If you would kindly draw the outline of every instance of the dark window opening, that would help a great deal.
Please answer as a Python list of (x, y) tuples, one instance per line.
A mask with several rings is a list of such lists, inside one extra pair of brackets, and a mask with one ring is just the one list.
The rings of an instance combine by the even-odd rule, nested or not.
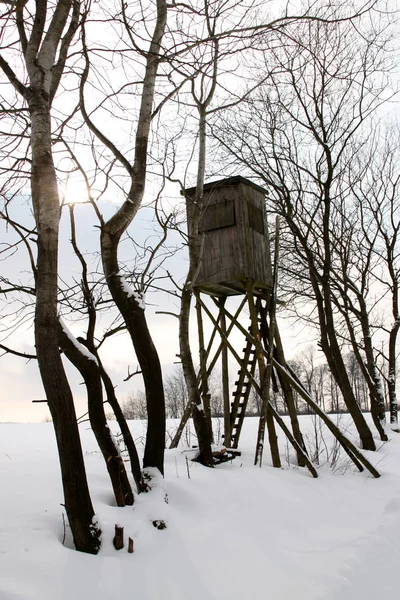
[(262, 210), (251, 203), (247, 201), (247, 207), (249, 227), (261, 234), (264, 235), (265, 231), (264, 226), (264, 215)]
[(199, 232), (201, 233), (227, 227), (234, 226), (235, 224), (235, 219), (234, 200), (226, 200), (216, 204), (208, 205), (205, 209), (199, 223)]

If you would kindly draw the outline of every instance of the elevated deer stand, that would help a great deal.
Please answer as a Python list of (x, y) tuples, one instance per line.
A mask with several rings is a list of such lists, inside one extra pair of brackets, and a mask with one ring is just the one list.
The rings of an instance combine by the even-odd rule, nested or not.
[[(224, 409), (224, 440), (228, 456), (233, 456), (238, 446), (250, 393), (253, 388), (262, 400), (254, 463), (261, 466), (263, 454), (265, 430), (267, 430), (273, 466), (281, 467), (275, 425), (279, 424), (296, 453), (299, 466), (307, 466), (314, 478), (317, 473), (307, 454), (300, 429), (293, 396), (294, 388), (323, 420), (342, 445), (359, 470), (363, 470), (362, 463), (376, 478), (380, 475), (366, 460), (362, 454), (342, 433), (314, 402), (287, 366), (275, 314), (276, 302), (278, 250), (279, 246), (278, 226), (276, 231), (274, 270), (271, 265), (271, 257), (265, 213), (265, 189), (242, 177), (237, 176), (204, 185), (202, 200), (196, 201), (195, 188), (185, 190), (188, 223), (196, 221), (201, 243), (200, 258), (192, 286), (195, 295), (200, 357), (198, 381), (205, 413), (211, 423), (210, 399), (208, 380), (218, 360), (221, 359)], [(276, 388), (279, 383), (291, 421), (291, 431), (269, 400), (271, 384)], [(238, 377), (235, 383), (231, 402), (228, 367), (229, 353), (239, 365)], [(237, 328), (245, 338), (245, 344), (241, 354), (231, 345), (230, 334)], [(192, 408), (188, 405), (171, 447), (176, 447)], [(206, 342), (204, 333), (204, 314), (211, 321), (212, 331)], [(228, 310), (227, 303), (234, 297), (241, 299), (235, 311)], [(250, 318), (250, 324), (247, 330), (240, 322), (246, 309)]]

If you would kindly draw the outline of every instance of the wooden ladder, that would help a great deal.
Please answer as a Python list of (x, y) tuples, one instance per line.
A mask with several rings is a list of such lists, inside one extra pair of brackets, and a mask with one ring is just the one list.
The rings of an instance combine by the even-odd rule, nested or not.
[[(239, 378), (235, 383), (236, 387), (233, 393), (234, 400), (231, 404), (230, 420), (231, 424), (231, 433), (230, 448), (238, 448), (239, 439), (251, 390), (252, 386), (246, 370), (242, 369), (238, 371)], [(243, 347), (243, 362), (246, 369), (254, 376), (257, 361), (256, 360), (254, 345), (248, 340), (244, 349)]]

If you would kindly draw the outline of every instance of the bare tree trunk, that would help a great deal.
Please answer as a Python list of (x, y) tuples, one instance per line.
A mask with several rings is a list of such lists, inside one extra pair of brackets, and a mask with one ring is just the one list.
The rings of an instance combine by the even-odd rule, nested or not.
[(385, 431), (386, 418), (385, 403), (382, 386), (382, 382), (376, 365), (372, 343), (372, 339), (367, 310), (364, 298), (360, 297), (360, 319), (363, 335), (364, 349), (366, 361), (366, 365), (362, 364), (362, 359), (358, 347), (355, 353), (360, 365), (362, 371), (366, 370), (365, 377), (369, 389), (371, 404), (371, 413), (373, 421), (382, 441), (388, 441), (388, 437)]
[(16, 2), (15, 14), (16, 28), (18, 32), (21, 60), (25, 65), (29, 81), (29, 88), (19, 81), (11, 66), (0, 55), (0, 66), (9, 81), (28, 104), (31, 129), (31, 184), (33, 208), (37, 229), (36, 307), (35, 312), (35, 340), (38, 363), (55, 430), (61, 469), (66, 510), (75, 545), (78, 550), (94, 554), (98, 552), (101, 532), (94, 520), (94, 513), (88, 488), (72, 395), (63, 367), (59, 352), (57, 338), (58, 244), (60, 208), (56, 176), (52, 154), (51, 123), (51, 105), (64, 70), (69, 47), (78, 26), (80, 7), (79, 0), (59, 0), (49, 8), (46, 2), (36, 2), (33, 14), (24, 13), (26, 2)]
[[(143, 467), (155, 467), (163, 474), (165, 438), (165, 401), (160, 361), (148, 328), (142, 299), (137, 294), (127, 290), (122, 276), (119, 271), (118, 250), (120, 240), (139, 210), (144, 194), (146, 179), (149, 136), (158, 68), (160, 60), (161, 46), (167, 20), (167, 5), (165, 0), (157, 0), (157, 17), (147, 57), (135, 141), (135, 149), (133, 165), (127, 160), (115, 146), (92, 122), (85, 108), (84, 89), (90, 66), (88, 49), (86, 45), (85, 33), (83, 29), (83, 41), (86, 64), (80, 89), (81, 109), (87, 124), (93, 132), (109, 149), (114, 155), (116, 159), (127, 171), (131, 182), (126, 201), (112, 217), (101, 225), (101, 251), (104, 274), (113, 299), (123, 318), (132, 341), (143, 376), (146, 394), (148, 425)], [(128, 38), (131, 32), (127, 31)]]
[(112, 485), (116, 502), (118, 506), (132, 505), (134, 501), (133, 495), (124, 464), (118, 448), (113, 441), (107, 422), (104, 410), (102, 386), (99, 366), (95, 357), (91, 358), (84, 355), (74, 343), (60, 325), (58, 332), (60, 346), (69, 360), (81, 374), (84, 380), (87, 391), (89, 416), (90, 423), (94, 434), (105, 461)]
[(181, 438), (184, 429), (186, 425), (190, 418), (192, 411), (192, 406), (191, 402), (188, 402), (185, 408), (182, 416), (177, 430), (170, 444), (169, 449), (177, 448)]
[(396, 389), (396, 373), (397, 353), (396, 353), (398, 333), (400, 329), (399, 292), (399, 279), (395, 271), (393, 261), (390, 261), (389, 267), (392, 281), (392, 313), (394, 318), (394, 322), (390, 331), (389, 337), (388, 360), (388, 374), (387, 383), (389, 395), (390, 417), (390, 424), (398, 424), (398, 405)]
[[(196, 276), (201, 256), (201, 238), (198, 231), (198, 226), (203, 204), (203, 191), (205, 172), (206, 148), (206, 108), (212, 97), (213, 91), (212, 89), (204, 102), (197, 101), (199, 114), (199, 150), (196, 189), (194, 201), (196, 208), (193, 212), (193, 217), (188, 224), (189, 251), (190, 265), (181, 297), (181, 304), (179, 320), (179, 332), (180, 354), (189, 400), (192, 406), (193, 423), (195, 428), (199, 446), (199, 453), (197, 460), (206, 466), (213, 466), (213, 460), (211, 447), (212, 439), (212, 431), (208, 424), (197, 383), (197, 377), (194, 367), (189, 338), (189, 320), (193, 290), (196, 283)], [(188, 202), (194, 199), (187, 199)]]
[[(343, 267), (344, 274), (343, 278), (345, 281), (344, 287), (339, 286), (340, 294), (342, 298), (343, 306), (339, 301), (332, 290), (332, 299), (342, 315), (346, 324), (355, 358), (368, 388), (370, 399), (370, 409), (373, 421), (382, 441), (387, 441), (388, 439), (385, 429), (386, 420), (385, 405), (382, 384), (375, 360), (371, 331), (367, 306), (363, 292), (359, 290), (356, 284), (352, 284), (352, 291), (356, 295), (358, 302), (357, 309), (349, 299), (349, 291), (347, 287), (349, 280), (346, 263)], [(354, 327), (350, 315), (355, 315), (361, 328), (363, 342), (364, 358), (361, 352), (360, 345), (356, 338)], [(357, 396), (357, 389), (353, 380), (354, 395)], [(366, 273), (362, 272), (362, 280), (364, 280)], [(361, 411), (361, 400), (358, 403)]]
[[(347, 372), (336, 336), (335, 331), (331, 302), (329, 297), (324, 294), (324, 301), (322, 301), (322, 297), (318, 292), (317, 297), (318, 310), (320, 314), (321, 342), (321, 346), (327, 360), (328, 365), (336, 381), (343, 396), (344, 401), (353, 419), (359, 435), (362, 448), (366, 450), (376, 450), (375, 443), (372, 434), (356, 401), (349, 379)], [(325, 290), (328, 295), (331, 291)]]
[[(95, 335), (97, 314), (91, 286), (88, 279), (88, 272), (86, 260), (79, 248), (76, 233), (74, 205), (69, 205), (71, 233), (71, 243), (82, 268), (81, 289), (87, 312), (88, 322), (85, 340), (81, 338), (74, 339), (60, 319), (59, 332), (59, 344), (67, 357), (82, 375), (87, 389), (89, 417), (92, 428), (106, 463), (114, 492), (116, 502), (118, 506), (132, 505), (134, 500), (133, 494), (119, 449), (112, 436), (108, 426), (104, 409), (102, 381), (104, 382), (108, 399), (112, 390), (112, 403), (119, 407), (112, 384), (103, 367), (95, 343)], [(131, 440), (136, 453), (136, 450), (132, 438)]]
[(114, 413), (122, 434), (130, 459), (132, 475), (136, 484), (138, 494), (146, 489), (147, 489), (142, 479), (142, 473), (137, 449), (132, 435), (122, 410), (115, 393), (114, 387), (110, 378), (102, 365), (98, 355), (99, 364), (102, 378), (106, 392), (107, 400), (111, 407)]
[(389, 342), (389, 352), (388, 363), (389, 361), (387, 383), (389, 396), (390, 416), (390, 424), (398, 424), (398, 405), (396, 387), (396, 344), (397, 336), (400, 326), (400, 318), (398, 318), (390, 333)]
[[(357, 403), (349, 378), (335, 331), (335, 326), (331, 296), (332, 292), (330, 284), (330, 255), (327, 247), (329, 243), (329, 233), (326, 233), (325, 246), (329, 264), (325, 267), (326, 273), (322, 279), (314, 262), (314, 257), (303, 236), (294, 223), (289, 221), (294, 234), (302, 242), (307, 259), (310, 281), (314, 292), (319, 320), (321, 339), (321, 347), (324, 353), (330, 370), (343, 396), (344, 401), (352, 417), (359, 434), (362, 448), (374, 451), (376, 448), (372, 433)], [(329, 232), (329, 225), (325, 227)]]
[(197, 324), (199, 344), (200, 372), (199, 374), (200, 378), (200, 389), (202, 406), (209, 431), (209, 436), (212, 444), (214, 440), (212, 426), (212, 413), (210, 401), (211, 399), (211, 395), (209, 391), (209, 387), (206, 364), (206, 353), (204, 345), (204, 332), (202, 311), (199, 297), (196, 292), (196, 308)]
[(58, 238), (60, 207), (57, 184), (51, 149), (50, 105), (40, 91), (29, 91), (28, 102), (31, 116), (32, 186), (32, 198), (38, 234), (38, 249), (36, 287), (35, 340), (39, 367), (55, 429), (61, 468), (66, 510), (77, 550), (96, 554), (100, 545), (100, 531), (93, 520), (94, 512), (89, 493), (72, 395), (62, 364), (57, 342)]
[[(133, 297), (129, 297), (121, 285), (121, 277), (117, 275), (110, 275), (107, 280), (113, 299), (122, 315), (133, 344), (143, 377), (146, 393), (147, 413), (148, 425), (143, 463), (144, 467), (156, 467), (163, 475), (164, 471), (165, 425), (165, 407), (162, 374), (160, 361), (148, 328), (144, 310)], [(110, 266), (116, 257), (116, 253), (111, 252), (111, 262), (108, 261), (108, 256), (106, 240), (108, 236), (103, 230), (102, 237), (102, 248), (104, 269), (106, 274), (114, 271)]]
[[(197, 460), (207, 466), (213, 466), (213, 458), (211, 448), (211, 439), (210, 430), (201, 401), (196, 372), (193, 363), (189, 339), (189, 319), (192, 295), (191, 291), (186, 285), (182, 292), (181, 299), (181, 306), (179, 322), (179, 332), (180, 354), (189, 400), (191, 404), (193, 421), (198, 439), (199, 453)], [(188, 279), (191, 276), (189, 271)]]

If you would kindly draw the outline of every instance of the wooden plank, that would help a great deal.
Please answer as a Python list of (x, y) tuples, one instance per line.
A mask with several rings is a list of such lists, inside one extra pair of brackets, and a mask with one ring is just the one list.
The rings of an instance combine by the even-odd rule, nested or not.
[(202, 233), (235, 225), (235, 212), (233, 199), (229, 200), (224, 200), (226, 201), (207, 205), (204, 210), (200, 218), (198, 232)]

